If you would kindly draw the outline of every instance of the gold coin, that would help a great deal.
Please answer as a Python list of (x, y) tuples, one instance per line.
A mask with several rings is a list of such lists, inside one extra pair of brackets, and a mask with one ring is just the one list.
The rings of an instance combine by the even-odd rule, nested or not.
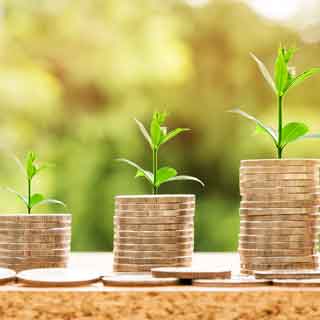
[(17, 214), (19, 215), (13, 214), (1, 214), (0, 218), (0, 222), (2, 223), (6, 222), (27, 223), (43, 223), (47, 222), (51, 223), (56, 222), (71, 222), (72, 216), (69, 214), (49, 214), (45, 215), (37, 214)]
[(70, 241), (60, 241), (62, 242), (56, 241), (58, 242), (44, 243), (11, 243), (1, 242), (0, 245), (0, 250), (45, 250), (45, 251), (53, 249), (68, 249), (70, 246)]
[(71, 239), (71, 235), (69, 234), (59, 234), (53, 235), (55, 234), (47, 235), (43, 234), (39, 235), (38, 234), (20, 235), (4, 235), (0, 234), (0, 242), (7, 242), (24, 243), (28, 242), (32, 243), (51, 242), (55, 242), (55, 241), (59, 242), (63, 242), (70, 241)]
[(272, 284), (272, 281), (264, 280), (258, 280), (253, 277), (234, 277), (230, 279), (219, 280), (213, 279), (203, 279), (193, 280), (192, 283), (193, 286), (204, 287), (212, 287), (219, 288), (223, 287), (238, 288), (257, 287), (268, 286)]
[(310, 255), (317, 254), (318, 251), (314, 248), (308, 248), (298, 249), (292, 250), (294, 249), (289, 249), (285, 250), (281, 249), (249, 249), (239, 248), (238, 252), (240, 256), (257, 257), (263, 257), (267, 256), (270, 257), (285, 256), (289, 256), (287, 257), (293, 256)]
[(296, 200), (292, 201), (241, 201), (241, 205), (240, 203), (241, 208), (261, 208), (259, 209), (266, 208), (300, 208), (307, 207), (311, 208), (316, 206), (316, 201), (314, 200)]
[(296, 242), (273, 242), (269, 243), (268, 241), (254, 242), (240, 240), (239, 243), (239, 248), (243, 249), (270, 250), (281, 250), (279, 249), (286, 250), (297, 249), (310, 248), (314, 248), (314, 250), (316, 250), (318, 246), (318, 240), (316, 240), (312, 241), (312, 240)]
[(115, 207), (117, 211), (118, 210), (142, 211), (149, 210), (171, 210), (184, 209), (188, 209), (195, 208), (195, 202), (183, 202), (185, 203), (181, 203), (159, 204), (120, 204), (116, 203)]
[(319, 226), (319, 221), (315, 220), (311, 221), (255, 221), (241, 220), (240, 223), (240, 227), (249, 228), (279, 228), (289, 228), (287, 229), (294, 228), (313, 228), (317, 226)]
[(256, 264), (248, 263), (241, 263), (240, 267), (247, 270), (251, 270), (260, 271), (264, 270), (281, 269), (309, 269), (314, 269), (318, 268), (318, 264), (317, 262), (303, 263), (299, 263), (289, 262), (291, 263), (281, 264), (274, 264), (276, 263), (270, 264), (264, 264), (260, 263)]
[(150, 204), (163, 203), (177, 203), (195, 201), (195, 195), (188, 194), (190, 195), (143, 195), (121, 196), (116, 196), (115, 199), (116, 203), (131, 204), (129, 203), (138, 204), (147, 204), (152, 203)]
[(241, 160), (241, 167), (248, 166), (252, 167), (253, 166), (263, 167), (268, 166), (315, 166), (319, 166), (319, 160), (317, 159), (252, 159), (248, 160)]
[(120, 237), (132, 237), (136, 238), (141, 237), (141, 238), (146, 237), (152, 237), (156, 239), (156, 238), (161, 237), (188, 237), (186, 236), (192, 237), (194, 233), (193, 229), (188, 229), (184, 230), (172, 230), (166, 231), (162, 230), (160, 231), (156, 230), (156, 232), (154, 231), (144, 231), (134, 230), (130, 231), (126, 230), (124, 231), (120, 230), (115, 230), (114, 233), (115, 238)]
[(301, 173), (314, 173), (317, 171), (317, 167), (313, 166), (291, 166), (287, 165), (289, 166), (241, 166), (240, 169), (240, 173), (243, 174), (283, 174), (294, 173), (292, 174)]
[(172, 218), (188, 216), (196, 214), (195, 213), (195, 209), (193, 208), (189, 208), (191, 209), (187, 209), (165, 210), (145, 210), (141, 211), (127, 210), (115, 210), (115, 215), (119, 217), (128, 217), (132, 218), (143, 217), (154, 217), (158, 218), (162, 217), (167, 218), (174, 217)]
[(241, 241), (254, 242), (258, 244), (272, 245), (273, 243), (284, 242), (295, 242), (310, 243), (314, 243), (314, 241), (318, 240), (318, 235), (313, 233), (311, 234), (294, 234), (290, 235), (286, 234), (270, 234), (270, 231), (269, 234), (259, 234), (255, 235), (251, 234), (246, 234), (240, 233), (239, 236), (239, 240)]
[(114, 226), (115, 231), (139, 231), (143, 232), (158, 231), (175, 231), (179, 230), (180, 231), (189, 230), (193, 230), (193, 224), (191, 223), (189, 224), (174, 224), (154, 225), (135, 225), (127, 224), (129, 225), (123, 224), (119, 224)]
[(256, 271), (254, 276), (258, 279), (271, 279), (269, 280), (278, 279), (289, 279), (291, 280), (296, 279), (294, 280), (301, 279), (315, 279), (319, 280), (320, 278), (320, 270), (274, 270), (270, 271)]
[(275, 182), (279, 181), (290, 180), (294, 181), (305, 180), (310, 180), (319, 181), (317, 170), (316, 170), (312, 173), (264, 173), (248, 174), (240, 172), (239, 176), (241, 182), (254, 181), (275, 181)]
[(241, 263), (266, 264), (277, 264), (298, 263), (313, 263), (318, 262), (318, 256), (314, 255), (302, 256), (277, 256), (279, 257), (271, 256), (248, 256), (240, 255), (240, 257)]
[(176, 224), (180, 224), (193, 223), (194, 217), (194, 215), (187, 215), (189, 216), (179, 217), (170, 217), (166, 218), (162, 217), (161, 218), (157, 217), (147, 217), (129, 218), (125, 217), (125, 218), (117, 216), (114, 217), (114, 223), (120, 224), (137, 225), (159, 225)]
[[(281, 215), (309, 215), (313, 215), (317, 213), (318, 213), (318, 209), (315, 205), (314, 207), (308, 208), (242, 208), (242, 206), (239, 210), (240, 214), (244, 214), (252, 216), (263, 216), (270, 215), (274, 216)], [(287, 218), (290, 219), (290, 217)]]
[(277, 215), (267, 215), (261, 216), (263, 215), (257, 215), (253, 216), (253, 215), (240, 214), (240, 221), (244, 221), (247, 220), (253, 222), (262, 222), (260, 223), (267, 222), (294, 222), (315, 223), (319, 221), (320, 221), (320, 216), (318, 212), (317, 214), (299, 215), (292, 214), (291, 216), (285, 214)]
[(287, 279), (285, 280), (273, 280), (273, 285), (277, 286), (286, 287), (296, 287), (294, 288), (301, 287), (320, 287), (320, 279), (298, 279), (300, 280), (294, 279)]
[(1, 256), (10, 257), (40, 257), (44, 256), (49, 257), (60, 256), (58, 257), (64, 256), (68, 256), (70, 251), (69, 248), (65, 248), (67, 249), (63, 249), (43, 250), (4, 250), (0, 249), (0, 258)]
[(26, 263), (17, 264), (5, 263), (0, 262), (0, 267), (3, 267), (11, 269), (17, 271), (17, 272), (29, 269), (44, 268), (63, 268), (67, 267), (67, 261), (65, 262), (52, 262)]
[(166, 236), (168, 237), (119, 237), (114, 239), (116, 243), (120, 244), (173, 244), (188, 243), (193, 242), (194, 237), (190, 236), (178, 236), (180, 237), (174, 236), (170, 236), (172, 237)]
[(121, 258), (121, 257), (126, 258), (172, 258), (184, 256), (191, 256), (193, 252), (193, 250), (192, 249), (186, 250), (166, 251), (127, 251), (116, 249), (113, 250), (114, 257)]
[(259, 188), (260, 187), (254, 188), (243, 188), (240, 192), (241, 195), (249, 193), (255, 194), (253, 193), (262, 194), (279, 194), (283, 195), (294, 194), (319, 193), (320, 191), (320, 187), (318, 186), (312, 186), (310, 187), (306, 186), (303, 186), (299, 187), (279, 187)]
[(0, 229), (10, 230), (27, 229), (33, 229), (31, 230), (38, 229), (45, 230), (59, 228), (71, 228), (71, 222), (67, 221), (68, 222), (61, 221), (63, 222), (50, 222), (30, 223), (26, 223), (6, 222), (1, 222), (1, 218), (0, 221)]
[(318, 235), (319, 228), (317, 227), (291, 228), (272, 228), (272, 229), (267, 227), (265, 228), (252, 228), (240, 226), (240, 232), (241, 234), (252, 235), (270, 235), (270, 237), (284, 235), (303, 235), (307, 233), (312, 233), (310, 234)]
[(319, 183), (320, 182), (314, 179), (306, 180), (276, 180), (278, 181), (272, 180), (263, 180), (257, 179), (259, 180), (252, 180), (246, 181), (240, 180), (239, 186), (240, 186), (241, 193), (245, 192), (246, 189), (257, 188), (264, 188), (293, 187), (318, 187)]
[(136, 264), (158, 264), (156, 263), (165, 264), (173, 264), (179, 262), (187, 262), (191, 263), (192, 261), (192, 256), (169, 257), (162, 258), (150, 257), (138, 258), (120, 257), (114, 256), (112, 260), (116, 263), (123, 264), (131, 264), (129, 263)]
[[(168, 263), (164, 264), (158, 264), (160, 263), (154, 264), (142, 264), (144, 265), (136, 264), (123, 264), (113, 263), (113, 271), (116, 272), (150, 272), (152, 268), (155, 268), (164, 266), (168, 266)], [(191, 263), (189, 262), (180, 262), (178, 263), (169, 264), (169, 265), (174, 266), (180, 266), (187, 267), (191, 265)]]
[(265, 193), (259, 193), (261, 194), (253, 193), (244, 193), (242, 196), (242, 201), (283, 201), (310, 200), (314, 200), (318, 197), (316, 196), (318, 195), (310, 193), (298, 194), (286, 194), (286, 195), (278, 193), (271, 194)]
[(193, 242), (180, 243), (176, 244), (124, 244), (115, 242), (114, 245), (114, 250), (126, 250), (130, 251), (134, 250), (141, 251), (172, 251), (174, 252), (182, 250), (193, 250), (194, 245)]
[(41, 263), (64, 262), (68, 261), (68, 256), (39, 256), (23, 257), (25, 256), (17, 257), (12, 257), (0, 256), (0, 264), (2, 263), (15, 264), (37, 263)]
[(1, 236), (8, 235), (15, 235), (19, 236), (28, 235), (54, 235), (67, 234), (71, 234), (71, 230), (70, 226), (65, 228), (61, 228), (43, 229), (35, 229), (37, 230), (31, 229), (0, 229), (0, 234)]

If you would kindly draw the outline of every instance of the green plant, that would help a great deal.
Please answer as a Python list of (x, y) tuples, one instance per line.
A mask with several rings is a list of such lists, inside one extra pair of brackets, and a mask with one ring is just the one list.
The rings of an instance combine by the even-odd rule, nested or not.
[(274, 66), (274, 80), (265, 65), (254, 55), (250, 54), (257, 64), (263, 76), (277, 97), (278, 115), (278, 130), (266, 125), (254, 117), (239, 109), (230, 110), (230, 112), (237, 113), (250, 120), (255, 122), (257, 132), (265, 133), (271, 137), (277, 149), (277, 154), (278, 158), (282, 158), (282, 154), (285, 147), (290, 143), (302, 138), (311, 138), (318, 137), (318, 135), (308, 135), (309, 128), (303, 122), (291, 122), (283, 125), (283, 100), (289, 89), (294, 87), (305, 80), (309, 78), (316, 73), (320, 72), (320, 67), (311, 68), (296, 76), (295, 73), (295, 68), (288, 65), (296, 50), (297, 49), (291, 48), (287, 49), (281, 46), (280, 46)]
[(167, 127), (163, 126), (167, 116), (166, 112), (155, 112), (152, 119), (149, 132), (146, 129), (142, 123), (136, 119), (135, 120), (141, 132), (148, 143), (151, 149), (152, 153), (152, 172), (145, 170), (135, 163), (129, 160), (125, 159), (116, 159), (126, 163), (137, 169), (136, 177), (144, 177), (152, 186), (153, 194), (157, 194), (160, 186), (161, 185), (168, 182), (182, 180), (192, 180), (197, 182), (204, 186), (202, 181), (195, 177), (184, 175), (178, 175), (176, 170), (171, 167), (158, 167), (158, 154), (160, 147), (173, 138), (179, 134), (190, 129), (184, 128), (178, 128), (168, 132)]
[(64, 203), (58, 200), (52, 199), (46, 199), (42, 194), (38, 193), (32, 193), (32, 182), (35, 176), (41, 171), (51, 166), (48, 164), (37, 165), (35, 162), (36, 156), (34, 152), (28, 152), (26, 160), (26, 164), (24, 167), (18, 158), (14, 157), (15, 160), (20, 168), (23, 172), (27, 180), (27, 196), (21, 194), (13, 189), (7, 187), (6, 190), (10, 192), (15, 194), (18, 198), (22, 200), (26, 206), (28, 214), (30, 214), (33, 207), (37, 205), (52, 203), (53, 204), (58, 204), (67, 207)]

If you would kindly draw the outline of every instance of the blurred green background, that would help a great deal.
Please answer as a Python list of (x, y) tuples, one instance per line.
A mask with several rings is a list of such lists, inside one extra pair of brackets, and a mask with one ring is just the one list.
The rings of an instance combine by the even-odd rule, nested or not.
[[(160, 155), (160, 163), (178, 168), (179, 173), (197, 176), (207, 183), (204, 189), (192, 182), (179, 182), (166, 185), (160, 191), (164, 193), (197, 193), (196, 234), (195, 248), (199, 251), (236, 250), (239, 221), (238, 169), (240, 159), (274, 157), (275, 151), (268, 137), (254, 135), (252, 124), (226, 111), (237, 106), (273, 125), (276, 118), (275, 98), (248, 53), (253, 52), (271, 68), (279, 43), (298, 46), (300, 50), (294, 60), (298, 70), (320, 65), (320, 33), (319, 22), (320, 4), (315, 1), (264, 1), (172, 0), (168, 1), (64, 0), (9, 0), (0, 3), (0, 128), (2, 152), (0, 152), (0, 185), (26, 190), (25, 182), (16, 165), (7, 155), (8, 150), (23, 158), (27, 150), (35, 150), (41, 160), (56, 163), (56, 167), (42, 173), (35, 183), (34, 190), (65, 201), (73, 215), (73, 250), (112, 250), (112, 237), (113, 197), (118, 194), (148, 194), (151, 188), (141, 179), (133, 179), (134, 171), (128, 166), (113, 162), (116, 157), (125, 157), (150, 168), (150, 153), (133, 120), (134, 116), (146, 124), (154, 110), (167, 110), (170, 114), (168, 127), (190, 127), (192, 131), (181, 135), (163, 148)], [(285, 121), (303, 120), (316, 132), (320, 132), (320, 116), (319, 75), (288, 93), (285, 103)], [(296, 142), (285, 151), (286, 157), (320, 157), (320, 141)], [(1, 212), (20, 212), (25, 209), (14, 196), (1, 190), (0, 197)], [(57, 211), (62, 209), (41, 207), (36, 212)]]

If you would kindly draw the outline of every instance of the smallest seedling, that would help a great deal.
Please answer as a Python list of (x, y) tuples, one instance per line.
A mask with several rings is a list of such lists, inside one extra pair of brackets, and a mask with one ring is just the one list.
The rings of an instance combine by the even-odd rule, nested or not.
[(26, 206), (28, 214), (30, 214), (33, 207), (37, 205), (44, 204), (58, 204), (67, 207), (64, 203), (58, 200), (45, 198), (43, 194), (37, 193), (32, 193), (32, 182), (35, 176), (41, 171), (51, 166), (50, 164), (46, 164), (38, 165), (35, 163), (36, 159), (36, 156), (34, 152), (28, 152), (25, 166), (21, 163), (19, 159), (15, 157), (14, 158), (20, 168), (23, 172), (27, 180), (27, 184), (28, 188), (27, 196), (21, 194), (15, 190), (8, 187), (4, 189), (10, 192), (15, 194), (18, 198), (22, 200)]

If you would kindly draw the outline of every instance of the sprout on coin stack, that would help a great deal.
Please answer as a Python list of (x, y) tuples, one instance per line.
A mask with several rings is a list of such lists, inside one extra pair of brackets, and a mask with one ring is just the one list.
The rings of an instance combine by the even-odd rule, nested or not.
[(276, 269), (289, 270), (313, 269), (318, 267), (317, 251), (318, 233), (318, 212), (319, 168), (320, 161), (316, 159), (282, 159), (283, 151), (288, 144), (302, 139), (320, 137), (318, 134), (308, 134), (309, 130), (303, 122), (291, 122), (283, 125), (283, 100), (288, 91), (320, 71), (319, 67), (313, 68), (296, 75), (295, 70), (290, 64), (292, 58), (296, 50), (292, 48), (286, 49), (280, 45), (274, 67), (274, 80), (266, 67), (256, 56), (252, 55), (262, 74), (275, 94), (278, 108), (278, 128), (274, 129), (239, 109), (230, 110), (239, 114), (252, 121), (256, 124), (256, 131), (270, 136), (277, 150), (277, 159), (245, 160), (241, 161), (240, 174), (240, 191), (242, 199), (240, 206), (240, 221), (239, 250), (242, 273), (251, 273), (255, 270), (259, 271)]
[(71, 214), (34, 214), (30, 213), (35, 206), (46, 204), (57, 204), (65, 207), (64, 203), (58, 200), (45, 198), (41, 193), (32, 193), (32, 183), (35, 177), (44, 169), (50, 166), (47, 164), (38, 165), (36, 162), (36, 156), (33, 152), (29, 152), (27, 156), (25, 167), (16, 156), (14, 158), (26, 178), (27, 186), (27, 194), (24, 195), (10, 188), (4, 188), (8, 191), (14, 194), (23, 201), (26, 207), (27, 213), (17, 214), (0, 214), (0, 267), (7, 267), (18, 271), (26, 269), (53, 267), (63, 267), (67, 266), (70, 248), (71, 232)]
[(189, 180), (199, 182), (203, 187), (203, 182), (197, 178), (185, 175), (178, 175), (174, 168), (166, 166), (158, 168), (158, 154), (160, 147), (181, 133), (190, 129), (180, 128), (170, 131), (164, 126), (167, 115), (166, 113), (155, 112), (151, 121), (149, 133), (140, 121), (135, 120), (140, 130), (150, 147), (152, 154), (152, 171), (146, 170), (128, 159), (118, 159), (118, 161), (125, 162), (137, 170), (136, 177), (144, 177), (152, 186), (152, 195), (116, 196), (115, 203), (114, 230), (114, 271), (133, 272), (143, 272), (150, 271), (152, 267), (169, 266), (190, 266), (192, 262), (193, 244), (194, 237), (193, 222), (195, 210), (195, 195), (158, 195), (159, 186), (165, 183), (182, 180)]

